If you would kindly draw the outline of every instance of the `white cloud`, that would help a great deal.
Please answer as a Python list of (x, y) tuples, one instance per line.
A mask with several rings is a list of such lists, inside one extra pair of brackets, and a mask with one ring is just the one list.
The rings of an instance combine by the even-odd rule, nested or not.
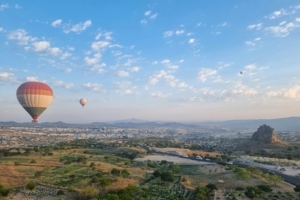
[(7, 8), (9, 8), (9, 6), (6, 2), (6, 4), (2, 4), (0, 5), (0, 9), (1, 11)]
[(123, 96), (124, 95), (129, 95), (134, 93), (134, 91), (137, 87), (138, 86), (134, 86), (130, 83), (132, 82), (123, 81), (125, 82), (116, 82), (114, 83), (117, 88), (116, 92)]
[(171, 37), (173, 35), (173, 31), (166, 31), (163, 33), (164, 37)]
[(214, 75), (217, 74), (217, 71), (212, 69), (206, 68), (202, 68), (199, 72), (198, 74), (198, 78), (201, 82), (205, 82), (209, 77)]
[(298, 25), (297, 25), (291, 22), (290, 23), (286, 23), (286, 21), (281, 22), (278, 26), (271, 26), (266, 28), (265, 30), (270, 32), (274, 34), (279, 37), (285, 37), (295, 28), (300, 26)]
[(251, 64), (246, 66), (245, 65), (245, 69), (247, 69), (251, 71), (252, 70), (256, 69), (256, 65), (255, 64)]
[(158, 63), (158, 61), (153, 61), (152, 63), (153, 65), (157, 65)]
[(66, 52), (62, 54), (60, 58), (62, 59), (62, 60), (67, 58), (68, 57), (72, 55), (73, 54), (71, 54), (67, 52)]
[(32, 40), (32, 37), (28, 36), (27, 37), (27, 32), (23, 29), (20, 29), (13, 31), (8, 34), (8, 39), (13, 40), (17, 40), (20, 45), (24, 45), (28, 44), (28, 41)]
[(10, 77), (14, 76), (14, 74), (13, 73), (3, 72), (1, 73), (0, 74), (0, 80), (4, 80)]
[(117, 73), (118, 76), (121, 77), (128, 77), (129, 75), (129, 73), (123, 70), (119, 70)]
[(110, 32), (101, 32), (97, 34), (95, 38), (97, 40), (98, 40), (102, 37), (106, 40), (112, 40), (112, 36), (110, 36), (114, 33)]
[(153, 92), (153, 94), (152, 92), (150, 96), (153, 97), (160, 98), (164, 98), (168, 96), (169, 95), (164, 94), (161, 92)]
[(62, 21), (63, 20), (59, 19), (54, 21), (50, 24), (54, 27), (57, 27), (61, 25)]
[(162, 61), (160, 62), (165, 65), (170, 63), (170, 60), (166, 59), (165, 59)]
[(73, 25), (68, 25), (64, 26), (64, 32), (67, 33), (71, 32), (80, 33), (85, 30), (90, 26), (92, 25), (92, 24), (91, 20), (87, 20), (87, 21)]
[(261, 38), (256, 38), (252, 41), (246, 41), (245, 44), (249, 46), (252, 46), (253, 47), (257, 45), (257, 42), (261, 40)]
[(133, 72), (138, 72), (139, 71), (139, 67), (135, 66), (136, 67), (133, 67), (129, 70)]
[(195, 40), (196, 39), (192, 38), (190, 39), (189, 40), (190, 45), (191, 44), (195, 42)]
[(101, 54), (95, 54), (93, 58), (87, 57), (84, 58), (84, 62), (88, 65), (93, 65), (97, 64), (100, 60), (101, 56)]
[(20, 9), (21, 8), (17, 3), (15, 6), (16, 9)]
[(182, 29), (180, 30), (176, 30), (175, 34), (177, 35), (181, 35), (184, 34), (185, 31)]
[(102, 64), (98, 64), (91, 66), (93, 67), (90, 67), (89, 71), (95, 71), (100, 74), (104, 73), (105, 72), (104, 67), (107, 65), (104, 63), (100, 63)]
[(300, 18), (296, 18), (295, 20), (296, 22), (300, 22)]
[(184, 61), (184, 59), (182, 59), (178, 62), (183, 63)]
[(271, 97), (290, 98), (288, 99), (300, 99), (300, 87), (299, 85), (295, 85), (290, 88), (286, 89), (285, 88), (281, 89), (268, 92), (267, 95)]
[(232, 94), (237, 95), (254, 95), (258, 93), (257, 90), (248, 87), (239, 83), (238, 83), (232, 91)]
[(56, 56), (61, 53), (61, 50), (59, 48), (55, 47), (53, 48), (51, 48), (47, 49), (48, 53), (54, 56)]
[(175, 78), (175, 77), (164, 70), (162, 70), (160, 71), (155, 73), (151, 76), (149, 78), (148, 83), (152, 85), (155, 85), (160, 79), (164, 79), (167, 83), (169, 86), (174, 87), (178, 86), (178, 84), (177, 84), (179, 80)]
[(151, 15), (149, 18), (153, 20), (154, 19), (158, 16), (158, 13), (154, 13), (156, 14)]
[(96, 41), (98, 42), (93, 42), (91, 46), (92, 49), (96, 51), (98, 51), (107, 47), (110, 43), (111, 42), (103, 41)]
[(149, 11), (145, 11), (144, 15), (147, 16), (149, 16), (151, 13), (150, 9)]
[(36, 42), (32, 43), (33, 47), (34, 47), (34, 51), (41, 52), (39, 51), (43, 51), (49, 48), (50, 47), (50, 43), (46, 41), (39, 41), (41, 42)]
[(228, 22), (225, 22), (219, 25), (219, 26), (223, 27), (230, 26), (226, 23)]
[(83, 84), (83, 86), (84, 88), (89, 90), (92, 91), (96, 92), (100, 92), (102, 93), (106, 91), (103, 89), (101, 84), (93, 83), (86, 83), (88, 84)]
[(262, 27), (262, 23), (257, 23), (259, 24), (253, 24), (248, 26), (247, 28), (249, 29), (253, 29), (260, 30)]
[(71, 89), (69, 88), (73, 87), (73, 83), (65, 83), (62, 81), (56, 81), (51, 85), (55, 86), (60, 87), (67, 89)]
[(177, 86), (180, 88), (187, 88), (189, 86), (184, 82), (181, 83)]
[(70, 68), (65, 68), (64, 71), (65, 73), (69, 73), (73, 70)]
[(36, 77), (26, 77), (25, 81), (27, 82), (28, 81), (34, 81), (34, 82), (38, 81), (38, 78)]
[(4, 31), (4, 30), (1, 26), (0, 28), (0, 32)]
[(295, 13), (295, 11), (289, 12), (288, 13), (285, 9), (281, 9), (277, 11), (274, 11), (274, 12), (267, 16), (265, 16), (266, 18), (271, 19), (275, 19), (284, 15), (289, 15)]
[(147, 20), (144, 19), (139, 22), (142, 24), (147, 24)]

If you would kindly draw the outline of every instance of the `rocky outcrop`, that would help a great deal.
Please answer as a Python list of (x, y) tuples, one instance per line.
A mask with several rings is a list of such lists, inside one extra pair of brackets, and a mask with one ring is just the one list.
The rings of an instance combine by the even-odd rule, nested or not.
[(271, 144), (279, 142), (279, 141), (274, 131), (274, 128), (273, 128), (269, 126), (264, 124), (265, 125), (260, 126), (257, 130), (252, 136), (252, 140), (260, 142), (267, 144)]

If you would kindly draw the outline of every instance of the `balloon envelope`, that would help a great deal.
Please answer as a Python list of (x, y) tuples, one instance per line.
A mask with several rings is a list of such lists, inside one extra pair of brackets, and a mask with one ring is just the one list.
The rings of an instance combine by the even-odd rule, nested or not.
[(79, 101), (83, 108), (86, 104), (87, 102), (87, 100), (83, 98), (82, 97)]
[(52, 90), (47, 84), (39, 82), (28, 82), (21, 84), (18, 88), (16, 94), (18, 100), (21, 105), (29, 114), (32, 118), (33, 122), (37, 122), (37, 118), (42, 114), (51, 103), (53, 99), (53, 92)]

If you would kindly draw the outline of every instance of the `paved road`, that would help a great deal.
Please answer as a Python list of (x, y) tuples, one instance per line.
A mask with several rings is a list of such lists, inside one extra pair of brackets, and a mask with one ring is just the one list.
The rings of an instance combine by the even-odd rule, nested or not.
[[(287, 182), (294, 185), (300, 184), (300, 178), (297, 177), (284, 174), (277, 171), (272, 170), (260, 167), (255, 166), (265, 173), (267, 173), (271, 171), (273, 172), (284, 179)], [(207, 162), (216, 163), (215, 161), (199, 160), (195, 158), (188, 158), (176, 155), (174, 155), (167, 153), (159, 151), (155, 151), (155, 153), (167, 155), (172, 156), (174, 156), (187, 159), (200, 161), (203, 162)], [(249, 165), (240, 163), (234, 163), (234, 165), (245, 168), (253, 165)], [(149, 150), (151, 149), (152, 150), (151, 148), (145, 145), (141, 145), (144, 149)]]
[[(272, 170), (260, 167), (254, 166), (258, 168), (265, 173), (267, 173), (271, 171), (272, 172), (273, 172), (284, 179), (287, 182), (294, 185), (300, 184), (300, 178), (297, 177), (284, 174), (277, 171)], [(234, 165), (238, 165), (237, 166), (245, 168), (249, 166), (253, 166), (251, 165), (250, 165), (239, 163), (234, 163)]]

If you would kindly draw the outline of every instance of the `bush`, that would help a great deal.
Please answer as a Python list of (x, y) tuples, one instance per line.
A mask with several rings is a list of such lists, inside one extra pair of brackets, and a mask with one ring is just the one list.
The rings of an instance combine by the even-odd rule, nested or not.
[(33, 159), (33, 161), (32, 159), (30, 163), (37, 163), (36, 160)]
[(99, 190), (96, 188), (92, 186), (87, 186), (87, 187), (83, 189), (82, 194), (83, 197), (87, 198), (91, 198), (95, 197), (99, 194)]
[(35, 175), (34, 176), (38, 178), (42, 176), (43, 172), (44, 171), (39, 171), (35, 172)]
[(0, 191), (0, 196), (6, 197), (7, 196), (8, 196), (11, 190), (7, 188), (1, 188)]
[(57, 196), (62, 195), (64, 195), (65, 194), (63, 190), (58, 190), (57, 192)]
[(31, 191), (35, 189), (36, 185), (34, 182), (30, 181), (26, 186), (26, 189), (31, 190)]
[(96, 166), (94, 162), (91, 162), (90, 165), (90, 167), (95, 167)]
[(21, 164), (18, 162), (14, 162), (15, 167), (16, 166), (19, 166)]
[(271, 192), (272, 190), (272, 188), (268, 185), (258, 185), (257, 188), (258, 188), (265, 192)]
[(115, 168), (113, 168), (111, 172), (112, 175), (116, 175), (119, 176), (120, 174), (120, 170), (119, 170)]

